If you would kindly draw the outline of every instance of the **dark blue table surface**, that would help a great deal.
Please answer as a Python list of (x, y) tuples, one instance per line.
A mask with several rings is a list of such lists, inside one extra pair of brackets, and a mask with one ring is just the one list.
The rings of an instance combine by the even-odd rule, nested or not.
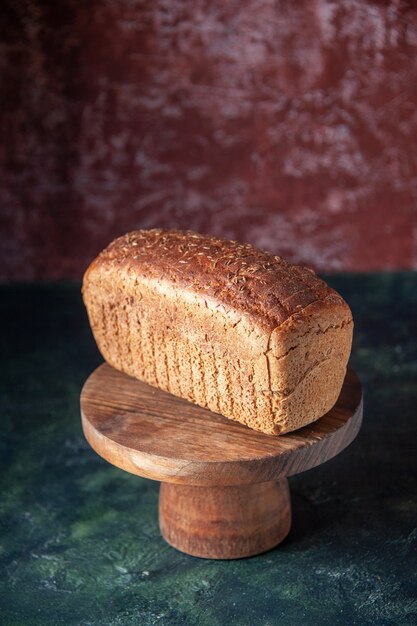
[(211, 561), (194, 558), (175, 551), (160, 538), (157, 520), (158, 483), (124, 473), (101, 460), (85, 443), (80, 427), (79, 394), (83, 381), (101, 360), (93, 341), (81, 301), (78, 284), (45, 284), (4, 286), (0, 288), (1, 334), (0, 395), (1, 401), (0, 438), (0, 623), (8, 626), (89, 625), (285, 625), (413, 625), (417, 623), (417, 497), (417, 273), (342, 275), (327, 278), (350, 302), (356, 323), (352, 362), (365, 386), (365, 415), (363, 428), (355, 442), (336, 458), (321, 466), (292, 478), (293, 529), (284, 543), (268, 553), (241, 561)]

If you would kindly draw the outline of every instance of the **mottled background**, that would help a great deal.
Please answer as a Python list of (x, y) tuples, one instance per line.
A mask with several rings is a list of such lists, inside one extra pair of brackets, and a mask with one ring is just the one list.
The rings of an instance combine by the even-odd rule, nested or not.
[(324, 271), (417, 268), (417, 3), (372, 1), (166, 0), (2, 0), (0, 12), (1, 139), (0, 156), (1, 279), (79, 278), (90, 259), (113, 237), (133, 228), (160, 226), (190, 228), (251, 242)]

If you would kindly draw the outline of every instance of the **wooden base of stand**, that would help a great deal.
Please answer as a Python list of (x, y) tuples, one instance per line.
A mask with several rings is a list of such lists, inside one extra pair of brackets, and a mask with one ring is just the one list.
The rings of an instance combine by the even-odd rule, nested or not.
[(166, 541), (174, 547), (193, 556), (216, 559), (233, 559), (255, 555), (266, 551), (278, 545), (287, 535), (291, 526), (291, 508), (288, 481), (284, 478), (277, 482), (273, 481), (257, 484), (215, 487), (201, 487), (163, 483), (160, 488), (159, 507), (159, 521), (161, 532)]
[(362, 396), (360, 383), (352, 369), (347, 373), (341, 394), (333, 409), (314, 424), (283, 436), (265, 435), (129, 377), (103, 364), (88, 378), (81, 395), (82, 424), (86, 438), (95, 451), (110, 463), (135, 474), (160, 481), (159, 517), (161, 533), (168, 543), (180, 550), (194, 556), (217, 559), (235, 559), (259, 554), (276, 546), (285, 538), (291, 528), (291, 508), (287, 477), (321, 464), (338, 454), (354, 439), (359, 430), (362, 417)]

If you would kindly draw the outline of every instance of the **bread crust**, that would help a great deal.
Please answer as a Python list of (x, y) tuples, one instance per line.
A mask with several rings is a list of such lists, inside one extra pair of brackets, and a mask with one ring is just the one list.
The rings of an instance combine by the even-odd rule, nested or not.
[(334, 405), (341, 389), (351, 348), (353, 322), (351, 312), (345, 301), (311, 270), (290, 264), (281, 258), (256, 249), (252, 245), (223, 240), (187, 231), (152, 230), (135, 231), (115, 240), (91, 263), (84, 276), (83, 296), (96, 342), (105, 360), (114, 367), (132, 376), (266, 433), (279, 434), (297, 429), (319, 418)]

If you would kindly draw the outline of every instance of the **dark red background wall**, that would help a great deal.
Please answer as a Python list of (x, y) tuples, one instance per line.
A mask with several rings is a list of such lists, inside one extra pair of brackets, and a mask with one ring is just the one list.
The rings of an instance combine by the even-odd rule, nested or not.
[(360, 270), (417, 267), (417, 5), (413, 2), (334, 1), (198, 0), (107, 0), (2, 0), (0, 24), (1, 37), (0, 272), (2, 279), (78, 278), (91, 258), (116, 235), (140, 227), (162, 226), (189, 228), (248, 241), (322, 270)]

